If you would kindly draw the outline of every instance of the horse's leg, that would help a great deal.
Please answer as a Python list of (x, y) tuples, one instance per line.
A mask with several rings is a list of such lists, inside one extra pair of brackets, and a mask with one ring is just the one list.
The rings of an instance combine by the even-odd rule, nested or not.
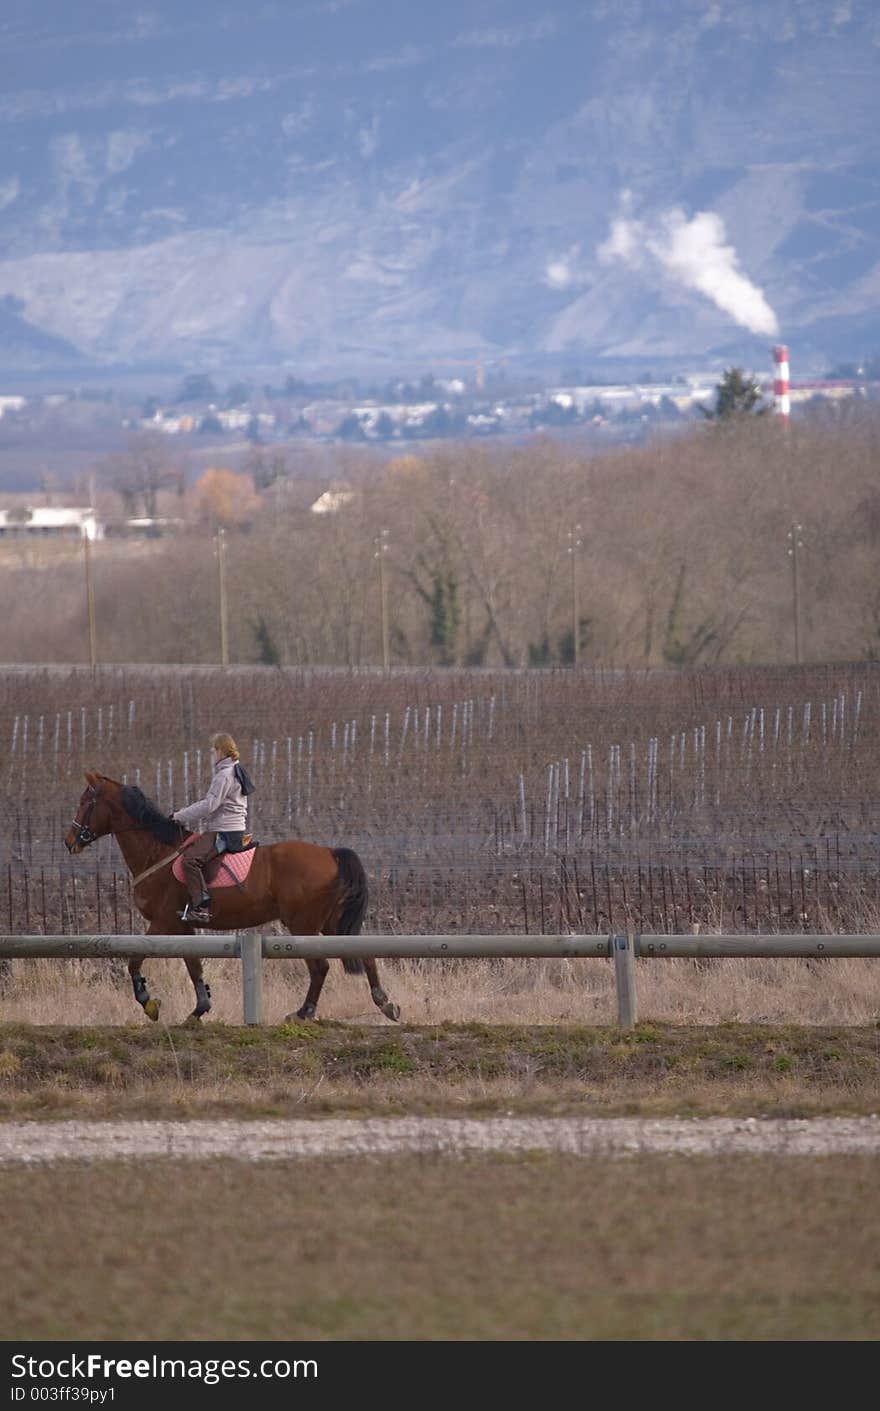
[(401, 1008), (390, 1000), (379, 981), (377, 964), (375, 959), (363, 958), (362, 962), (366, 973), (373, 1001), (384, 1015), (395, 1022), (399, 1021)]
[(204, 981), (202, 961), (198, 956), (185, 957), (187, 969), (195, 990), (196, 1005), (189, 1018), (197, 1021), (211, 1009), (211, 994), (209, 985)]
[(143, 957), (132, 957), (128, 964), (128, 970), (131, 978), (136, 1001), (142, 1006), (147, 1017), (155, 1022), (158, 1018), (161, 1000), (150, 997), (145, 979), (141, 972)]
[(329, 967), (329, 961), (323, 958), (308, 958), (306, 962), (309, 972), (310, 982), (306, 998), (303, 1004), (294, 1016), (287, 1016), (287, 1021), (295, 1017), (302, 1020), (310, 1020), (315, 1018), (319, 998)]

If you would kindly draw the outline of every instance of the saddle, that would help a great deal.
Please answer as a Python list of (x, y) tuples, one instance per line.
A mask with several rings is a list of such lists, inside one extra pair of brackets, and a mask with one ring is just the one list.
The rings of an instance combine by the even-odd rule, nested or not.
[[(206, 887), (221, 888), (235, 885), (242, 888), (249, 874), (259, 843), (254, 841), (248, 834), (244, 836), (249, 840), (240, 850), (232, 851), (226, 848), (208, 861), (203, 870)], [(172, 873), (179, 882), (186, 883), (183, 868), (183, 854), (174, 860), (172, 867)]]
[(239, 834), (235, 832), (221, 832), (217, 832), (217, 855), (227, 852), (233, 854), (249, 850), (257, 845), (253, 840), (252, 834), (245, 832)]

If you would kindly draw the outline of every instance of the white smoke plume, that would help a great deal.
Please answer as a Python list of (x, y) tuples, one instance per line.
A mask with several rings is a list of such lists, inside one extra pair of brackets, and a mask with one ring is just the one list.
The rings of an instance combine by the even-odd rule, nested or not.
[(632, 267), (650, 270), (653, 263), (678, 282), (705, 295), (740, 325), (759, 335), (777, 336), (779, 329), (777, 318), (761, 291), (739, 270), (736, 250), (727, 241), (723, 220), (714, 212), (699, 212), (689, 220), (681, 208), (672, 208), (649, 222), (622, 216), (614, 221), (608, 238), (598, 250), (599, 259), (604, 265), (620, 258)]

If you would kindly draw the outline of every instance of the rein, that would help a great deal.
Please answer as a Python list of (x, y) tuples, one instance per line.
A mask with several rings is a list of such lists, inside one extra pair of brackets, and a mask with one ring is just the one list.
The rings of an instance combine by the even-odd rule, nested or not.
[[(99, 835), (95, 834), (87, 824), (99, 796), (96, 790), (90, 799), (88, 809), (81, 823), (75, 816), (72, 820), (72, 826), (77, 829), (78, 840), (84, 848), (97, 840)], [(192, 838), (188, 836), (180, 846), (170, 855), (161, 859), (133, 879), (132, 886), (135, 886), (147, 877), (174, 861), (190, 845)], [(110, 829), (114, 836), (131, 831), (148, 831), (152, 825), (133, 823), (126, 827)]]
[(134, 878), (132, 884), (133, 888), (137, 886), (140, 882), (159, 870), (172, 863), (190, 846), (192, 839), (188, 837), (173, 853), (166, 857), (162, 858)]

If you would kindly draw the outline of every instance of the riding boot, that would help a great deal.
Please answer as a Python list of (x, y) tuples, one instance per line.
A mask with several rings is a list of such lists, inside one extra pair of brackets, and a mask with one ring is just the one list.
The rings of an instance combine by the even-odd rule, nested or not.
[(200, 840), (190, 848), (184, 859), (184, 871), (190, 896), (189, 901), (180, 916), (183, 921), (196, 925), (211, 925), (210, 911), (211, 899), (206, 884), (204, 868), (216, 855), (214, 848), (215, 835), (211, 833), (202, 836)]
[(183, 921), (196, 925), (210, 925), (212, 919), (210, 914), (211, 898), (203, 884), (201, 892), (198, 898), (190, 897), (180, 915)]

